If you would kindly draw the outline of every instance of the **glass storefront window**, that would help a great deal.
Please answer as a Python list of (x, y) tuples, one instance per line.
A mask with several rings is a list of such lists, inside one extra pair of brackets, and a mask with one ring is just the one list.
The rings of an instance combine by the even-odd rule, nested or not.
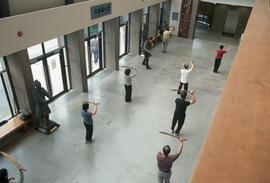
[(120, 27), (120, 42), (119, 55), (121, 55), (125, 54), (126, 50), (126, 31), (127, 33), (126, 29), (126, 25), (124, 25)]
[(71, 89), (70, 82), (70, 78), (68, 65), (67, 58), (66, 48), (63, 49), (64, 54), (65, 68), (66, 73), (67, 77), (67, 88), (68, 90)]
[(126, 15), (120, 16), (120, 25), (125, 23), (129, 21), (129, 14), (124, 14)]
[(43, 53), (42, 49), (42, 45), (40, 44), (36, 44), (38, 45), (35, 45), (31, 47), (27, 48), (28, 53), (29, 57), (29, 59), (33, 59), (34, 58), (42, 55)]

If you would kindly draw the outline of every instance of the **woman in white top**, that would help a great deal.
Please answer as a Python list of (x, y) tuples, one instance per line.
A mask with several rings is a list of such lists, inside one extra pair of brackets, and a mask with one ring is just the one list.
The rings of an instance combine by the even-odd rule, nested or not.
[[(126, 90), (125, 101), (127, 102), (131, 102), (132, 86), (131, 82), (132, 78), (134, 78), (136, 75), (136, 68), (134, 67), (129, 67), (131, 68), (127, 68), (125, 71), (125, 92)], [(131, 70), (132, 68), (135, 72), (131, 75)]]
[(19, 169), (20, 175), (20, 179), (18, 180), (14, 180), (16, 179), (12, 177), (8, 178), (8, 173), (7, 169), (4, 169), (4, 168), (0, 170), (0, 183), (23, 183), (24, 178), (23, 171), (26, 171), (22, 168), (24, 167), (18, 166), (17, 168)]
[[(182, 87), (184, 84), (184, 90), (187, 91), (188, 89), (188, 76), (190, 72), (194, 69), (194, 66), (192, 62), (187, 63), (183, 64), (184, 69), (181, 69), (181, 77), (180, 84), (178, 88), (178, 94), (179, 94)], [(191, 66), (190, 70), (189, 68), (189, 63)]]

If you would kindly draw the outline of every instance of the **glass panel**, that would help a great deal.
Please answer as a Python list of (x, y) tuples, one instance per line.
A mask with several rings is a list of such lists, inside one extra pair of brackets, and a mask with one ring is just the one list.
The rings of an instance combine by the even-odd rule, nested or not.
[(8, 93), (8, 96), (10, 100), (14, 114), (17, 113), (18, 113), (16, 106), (15, 101), (11, 87), (10, 81), (8, 75), (6, 71), (5, 73), (3, 73), (4, 78)]
[(149, 7), (145, 7), (144, 9), (143, 7), (143, 14), (148, 14), (149, 12)]
[(97, 24), (90, 26), (90, 35), (92, 36), (97, 34), (98, 33), (103, 31), (102, 23), (98, 23), (100, 24)]
[(5, 65), (4, 60), (1, 56), (0, 59), (0, 71), (4, 71), (6, 69)]
[(31, 59), (42, 55), (43, 53), (41, 44), (37, 44), (37, 45), (27, 48), (28, 53), (29, 57), (29, 59)]
[(126, 26), (121, 26), (120, 29), (120, 44), (119, 55), (121, 55), (125, 54), (126, 50)]
[(88, 28), (84, 28), (84, 37), (85, 39), (89, 37), (88, 34)]
[(88, 41), (85, 41), (85, 51), (86, 65), (87, 75), (91, 74), (90, 73), (89, 62), (89, 53), (88, 49), (89, 51), (88, 46)]
[(58, 53), (54, 55), (47, 58), (48, 67), (50, 78), (51, 85), (52, 89), (52, 95), (54, 96), (63, 91), (64, 89), (63, 84), (62, 73), (60, 59), (60, 54)]
[(67, 85), (68, 90), (71, 89), (70, 84), (69, 72), (67, 60), (66, 48), (63, 49), (64, 54), (65, 68), (66, 71)]
[(92, 72), (93, 72), (99, 69), (100, 67), (100, 57), (99, 53), (100, 55), (99, 50), (99, 37), (94, 37), (96, 38), (92, 38), (90, 44), (91, 42), (91, 56)]
[(47, 86), (45, 77), (43, 64), (42, 61), (39, 61), (33, 64), (31, 64), (31, 68), (33, 77), (34, 80), (38, 80), (41, 84), (42, 87), (47, 90)]
[(1, 79), (0, 82), (0, 112), (1, 110), (0, 117), (0, 121), (5, 120), (11, 117), (12, 117), (9, 106), (8, 102), (4, 88), (2, 81)]
[(60, 40), (59, 38), (57, 38), (44, 42), (45, 52), (47, 53), (54, 50), (58, 49), (61, 45)]
[(120, 25), (125, 23), (128, 22), (129, 16), (129, 14), (124, 14), (126, 15), (120, 16)]

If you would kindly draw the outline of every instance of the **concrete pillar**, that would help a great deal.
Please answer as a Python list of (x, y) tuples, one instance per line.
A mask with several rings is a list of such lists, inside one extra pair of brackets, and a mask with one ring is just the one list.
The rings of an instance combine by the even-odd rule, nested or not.
[(195, 38), (194, 37), (196, 26), (196, 20), (199, 4), (199, 0), (193, 0), (192, 3), (193, 3), (192, 8), (192, 12), (191, 19), (190, 23), (189, 32), (188, 38), (191, 39)]
[[(181, 8), (182, 4), (182, 0), (172, 0), (171, 5), (170, 23), (171, 26), (175, 26), (175, 30), (171, 33), (174, 35), (178, 36), (179, 27), (180, 17)], [(173, 19), (172, 16), (172, 14), (177, 15), (177, 19)]]
[(139, 54), (140, 46), (140, 34), (142, 26), (142, 21), (143, 11), (142, 9), (131, 13), (130, 24), (130, 52), (133, 53)]
[(69, 57), (71, 72), (71, 78), (72, 88), (78, 91), (83, 92), (88, 92), (87, 76), (86, 69), (85, 49), (84, 42), (84, 37), (83, 30), (79, 30), (79, 31), (74, 32), (67, 35), (67, 45), (68, 49)]
[(31, 111), (34, 115), (35, 111), (35, 103), (32, 94), (34, 86), (33, 78), (29, 59), (27, 50), (26, 49), (15, 53), (8, 56), (7, 57), (8, 64), (10, 71), (11, 76), (15, 91), (18, 101), (19, 107), (20, 105), (20, 110), (26, 109), (24, 110)]
[(163, 15), (163, 21), (166, 21), (168, 24), (170, 21), (171, 8), (172, 0), (168, 0), (164, 2)]
[(149, 17), (149, 26), (148, 37), (156, 37), (157, 35), (158, 19), (159, 18), (160, 4), (155, 4), (157, 5), (150, 6)]
[(113, 70), (119, 70), (119, 33), (120, 35), (119, 26), (119, 17), (117, 17), (115, 18), (104, 22), (105, 34), (105, 56), (106, 68)]

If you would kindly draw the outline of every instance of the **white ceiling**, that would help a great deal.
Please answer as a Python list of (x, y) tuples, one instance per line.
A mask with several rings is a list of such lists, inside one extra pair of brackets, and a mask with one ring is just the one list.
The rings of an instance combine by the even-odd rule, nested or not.
[(200, 0), (204, 2), (216, 3), (225, 4), (238, 6), (242, 6), (253, 7), (254, 1), (255, 0)]

